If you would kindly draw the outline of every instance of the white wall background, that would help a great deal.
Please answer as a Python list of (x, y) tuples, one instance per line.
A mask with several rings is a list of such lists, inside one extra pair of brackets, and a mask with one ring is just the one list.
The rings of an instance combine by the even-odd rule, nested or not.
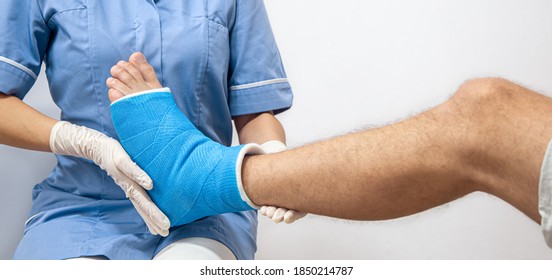
[[(510, 79), (552, 97), (552, 0), (464, 0), (460, 1), (418, 0), (265, 0), (272, 24), (295, 94), (294, 108), (279, 117), (287, 130), (289, 145), (295, 146), (363, 128), (388, 124), (435, 106), (449, 97), (464, 80), (477, 77), (496, 76)], [(293, 225), (275, 225), (265, 218), (260, 218), (257, 259), (552, 259), (552, 251), (546, 247), (538, 225), (507, 204), (486, 194), (476, 193), (448, 205), (409, 217), (386, 222), (353, 222), (310, 216)], [(0, 146), (0, 259), (10, 258), (21, 235), (28, 210), (32, 186), (46, 176), (54, 165), (54, 156), (45, 153), (31, 152)], [(54, 117), (60, 115), (48, 96), (46, 79), (42, 75), (25, 102)]]

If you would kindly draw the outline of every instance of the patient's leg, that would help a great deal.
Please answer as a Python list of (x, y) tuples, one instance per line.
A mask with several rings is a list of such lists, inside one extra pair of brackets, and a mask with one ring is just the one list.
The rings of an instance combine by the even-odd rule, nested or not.
[[(502, 79), (478, 79), (464, 84), (451, 99), (432, 109), (407, 120), (388, 126), (347, 135), (274, 155), (253, 156), (246, 158), (242, 173), (245, 191), (255, 204), (269, 204), (312, 213), (351, 219), (374, 220), (395, 218), (419, 212), (456, 199), (474, 191), (484, 191), (502, 198), (535, 220), (539, 220), (537, 203), (540, 168), (547, 144), (552, 136), (552, 99), (541, 95)], [(112, 83), (110, 95), (113, 100), (130, 92), (126, 88)], [(150, 84), (159, 87), (158, 82), (149, 80)]]
[(478, 79), (464, 84), (451, 99), (433, 109), (397, 124), (352, 134), (313, 144), (275, 155), (254, 156), (246, 159), (242, 172), (245, 189), (250, 198), (257, 204), (269, 203), (302, 211), (343, 218), (366, 220), (390, 219), (416, 213), (453, 200), (474, 191), (484, 191), (500, 197), (536, 221), (540, 219), (537, 206), (540, 169), (547, 144), (552, 137), (552, 99), (501, 79)]

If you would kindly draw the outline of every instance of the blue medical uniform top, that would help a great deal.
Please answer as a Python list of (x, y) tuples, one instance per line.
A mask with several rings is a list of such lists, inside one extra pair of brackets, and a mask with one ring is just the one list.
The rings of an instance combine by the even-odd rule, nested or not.
[[(1, 0), (0, 7), (4, 14), (0, 18), (0, 92), (23, 98), (35, 82), (41, 66), (44, 61), (52, 99), (62, 111), (61, 119), (98, 130), (112, 137), (117, 138), (111, 119), (105, 82), (112, 66), (136, 51), (143, 52), (155, 69), (162, 84), (171, 88), (179, 107), (200, 130), (214, 140), (227, 145), (231, 144), (233, 116), (273, 110), (278, 113), (289, 108), (292, 103), (292, 95), (262, 0), (109, 0)], [(145, 225), (122, 191), (105, 172), (88, 159), (57, 155), (58, 163), (50, 176), (33, 188), (33, 205), (24, 235), (15, 253), (15, 259), (61, 259), (83, 256), (102, 255), (112, 259), (150, 259), (164, 247), (177, 240), (189, 237), (203, 237), (215, 239), (227, 245), (239, 259), (253, 259), (255, 250), (257, 219), (255, 211), (226, 214), (204, 218), (191, 224), (171, 229), (170, 235), (165, 238), (149, 234)]]

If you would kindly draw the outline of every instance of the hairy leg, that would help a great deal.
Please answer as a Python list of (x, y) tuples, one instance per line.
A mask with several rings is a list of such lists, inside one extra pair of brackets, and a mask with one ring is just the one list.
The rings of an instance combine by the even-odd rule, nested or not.
[(536, 221), (539, 219), (537, 204), (538, 182), (541, 164), (548, 141), (552, 138), (552, 99), (543, 96), (504, 80), (498, 79), (478, 79), (464, 84), (451, 99), (433, 109), (407, 120), (393, 125), (339, 137), (275, 155), (252, 156), (245, 159), (242, 171), (244, 186), (249, 197), (257, 204), (269, 203), (302, 211), (336, 217), (363, 220), (375, 220), (388, 219), (409, 215), (449, 202), (474, 191), (484, 191), (502, 198)]

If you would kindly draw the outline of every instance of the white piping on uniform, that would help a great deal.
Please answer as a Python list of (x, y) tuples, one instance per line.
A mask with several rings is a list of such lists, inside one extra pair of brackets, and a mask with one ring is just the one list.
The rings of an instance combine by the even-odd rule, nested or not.
[(37, 216), (43, 212), (39, 212), (39, 213), (33, 215), (25, 221), (24, 225), (26, 226), (29, 222)]
[(256, 82), (247, 84), (231, 86), (229, 89), (232, 90), (238, 90), (245, 89), (262, 86), (279, 83), (283, 83), (288, 82), (288, 79), (286, 78), (276, 78), (278, 79), (274, 79)]
[(25, 72), (35, 79), (36, 81), (37, 77), (37, 76), (33, 71), (21, 64), (8, 58), (1, 56), (0, 57), (0, 61), (4, 62), (13, 66)]

